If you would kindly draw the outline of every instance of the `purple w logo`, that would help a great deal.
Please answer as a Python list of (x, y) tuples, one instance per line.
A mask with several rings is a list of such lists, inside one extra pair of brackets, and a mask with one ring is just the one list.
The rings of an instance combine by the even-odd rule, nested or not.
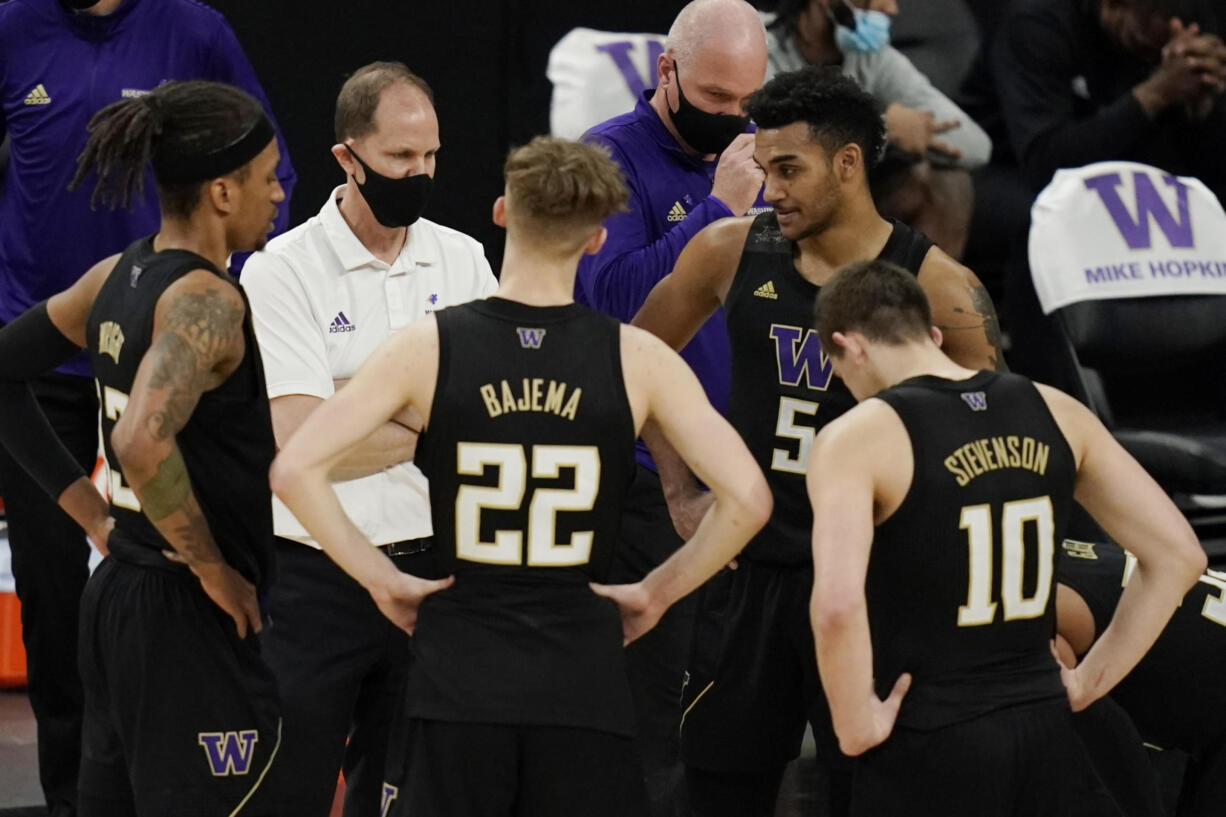
[(531, 328), (517, 327), (517, 332), (522, 348), (539, 349), (547, 330), (540, 328)]
[(197, 742), (204, 748), (213, 776), (245, 775), (249, 772), (255, 745), (258, 740), (258, 730), (245, 730), (237, 732), (199, 733)]
[(625, 80), (627, 87), (636, 98), (640, 96), (647, 90), (655, 87), (656, 73), (655, 68), (658, 57), (664, 50), (663, 44), (657, 40), (647, 41), (646, 82), (639, 72), (629, 56), (635, 45), (632, 41), (619, 41), (595, 46), (596, 50), (607, 54), (612, 60)]
[(1156, 188), (1150, 175), (1143, 171), (1134, 171), (1133, 176), (1136, 204), (1136, 219), (1131, 215), (1116, 188), (1122, 183), (1119, 173), (1109, 173), (1084, 179), (1085, 186), (1097, 193), (1130, 249), (1138, 250), (1151, 248), (1150, 216), (1162, 231), (1173, 248), (1193, 248), (1194, 243), (1187, 188), (1177, 177), (1167, 174), (1162, 175), (1163, 182), (1175, 189), (1177, 200), (1177, 215), (1172, 214)]
[(982, 391), (964, 392), (960, 394), (962, 400), (974, 411), (983, 411), (987, 410), (986, 393)]
[(814, 329), (803, 330), (799, 327), (771, 324), (770, 335), (775, 344), (780, 384), (798, 388), (803, 378), (806, 388), (824, 391), (828, 388), (833, 372), (829, 357), (822, 351), (819, 336)]

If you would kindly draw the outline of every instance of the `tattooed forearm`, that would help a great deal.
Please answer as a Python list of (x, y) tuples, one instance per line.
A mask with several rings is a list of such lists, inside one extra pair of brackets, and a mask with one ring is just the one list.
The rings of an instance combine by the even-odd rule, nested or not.
[(149, 388), (167, 391), (163, 406), (149, 415), (146, 421), (148, 430), (156, 440), (169, 439), (186, 424), (201, 393), (209, 387), (215, 366), (241, 338), (244, 307), (218, 289), (202, 291), (179, 296), (168, 309), (163, 328), (151, 352), (155, 356), (156, 364), (149, 381)]
[(170, 453), (158, 466), (152, 477), (142, 485), (135, 487), (142, 508), (149, 519), (156, 523), (183, 507), (191, 495), (191, 485), (185, 463), (178, 447), (172, 445)]
[(193, 498), (183, 509), (184, 520), (170, 529), (166, 538), (189, 565), (218, 562), (225, 562), (209, 530), (202, 512)]

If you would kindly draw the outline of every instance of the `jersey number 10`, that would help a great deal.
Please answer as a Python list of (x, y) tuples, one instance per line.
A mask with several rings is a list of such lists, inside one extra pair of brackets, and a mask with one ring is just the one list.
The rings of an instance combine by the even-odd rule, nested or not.
[[(479, 476), (490, 466), (498, 467), (498, 482), (495, 486), (460, 485), (455, 502), (456, 556), (462, 560), (491, 564), (524, 565), (524, 533), (520, 530), (495, 530), (492, 541), (481, 541), (481, 510), (518, 510), (524, 506), (528, 472), (528, 457), (524, 446), (516, 444), (458, 443), (457, 448), (457, 474)], [(562, 468), (574, 468), (573, 488), (564, 489), (536, 487), (528, 505), (527, 566), (558, 567), (584, 565), (590, 560), (594, 531), (574, 531), (567, 543), (556, 542), (557, 513), (565, 511), (579, 512), (592, 510), (599, 489), (601, 465), (598, 447), (592, 446), (532, 445), (531, 450), (531, 476), (535, 479), (558, 478)]]
[[(1003, 503), (1000, 530), (1002, 534), (1000, 577), (1000, 591), (1004, 620), (1033, 619), (1043, 615), (1049, 600), (1053, 576), (1054, 542), (1054, 519), (1050, 497), (1045, 496)], [(990, 505), (975, 505), (961, 508), (960, 527), (968, 532), (969, 558), (969, 583), (967, 603), (958, 608), (958, 626), (969, 627), (991, 624), (995, 619), (997, 603), (991, 599), (994, 581), (993, 558), (993, 521)], [(1029, 597), (1024, 596), (1025, 531), (1031, 521), (1037, 534), (1037, 556), (1038, 574), (1034, 594)]]

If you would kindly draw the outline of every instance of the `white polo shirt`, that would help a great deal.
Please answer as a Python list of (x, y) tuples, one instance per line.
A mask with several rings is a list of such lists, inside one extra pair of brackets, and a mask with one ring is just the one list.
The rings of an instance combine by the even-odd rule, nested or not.
[[(240, 278), (250, 302), (270, 399), (296, 394), (326, 398), (334, 393), (333, 380), (350, 378), (379, 345), (395, 331), (441, 308), (488, 296), (498, 287), (480, 243), (461, 232), (421, 219), (411, 226), (400, 254), (390, 266), (374, 257), (353, 233), (337, 207), (345, 187), (334, 190), (317, 216), (271, 241), (264, 251), (251, 255)], [(333, 483), (343, 507), (358, 527), (376, 546), (432, 534), (427, 481), (415, 464), (405, 463), (360, 479)], [(273, 497), (275, 535), (319, 547), (279, 499)]]

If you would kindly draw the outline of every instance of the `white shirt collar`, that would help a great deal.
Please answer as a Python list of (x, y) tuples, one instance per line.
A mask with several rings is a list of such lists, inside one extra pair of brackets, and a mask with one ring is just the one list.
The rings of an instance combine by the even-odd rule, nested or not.
[[(357, 237), (339, 210), (339, 200), (343, 195), (346, 185), (340, 185), (334, 189), (325, 202), (318, 216), (327, 237), (343, 266), (345, 272), (370, 267), (385, 269), (387, 265), (375, 257)], [(441, 248), (431, 229), (435, 225), (427, 220), (420, 220), (408, 228), (406, 240), (394, 263), (390, 266), (389, 273), (393, 275), (406, 273), (418, 266), (430, 266), (441, 263)]]

